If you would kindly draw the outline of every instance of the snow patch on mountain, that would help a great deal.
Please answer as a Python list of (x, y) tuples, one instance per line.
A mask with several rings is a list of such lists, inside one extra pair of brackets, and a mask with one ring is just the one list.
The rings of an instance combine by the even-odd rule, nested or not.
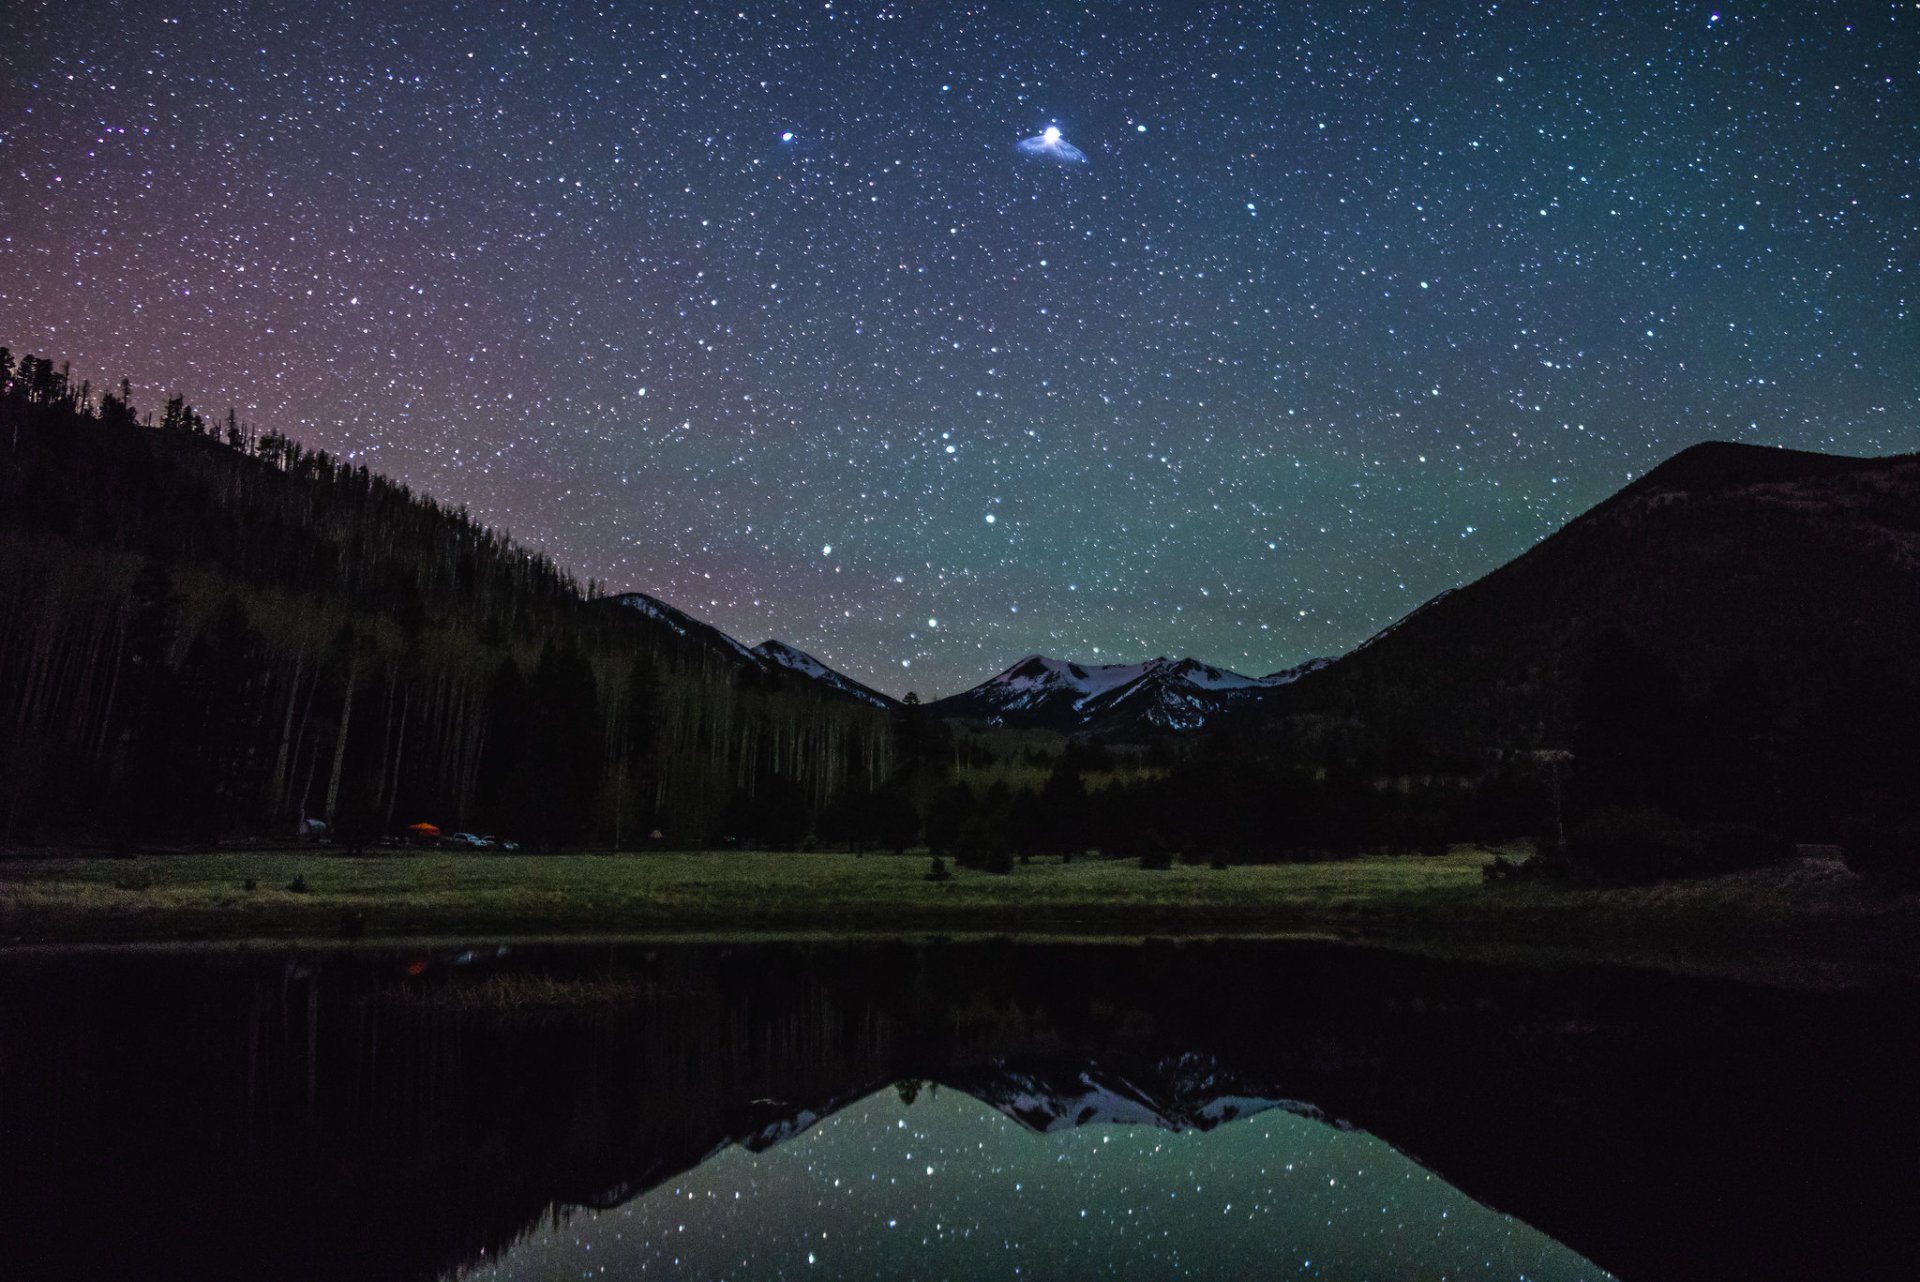
[(1291, 684), (1306, 676), (1324, 669), (1336, 661), (1334, 657), (1316, 657), (1293, 667), (1279, 671), (1258, 679), (1255, 684), (1265, 688), (1274, 688)]
[(1070, 730), (1125, 727), (1180, 731), (1198, 728), (1216, 713), (1257, 696), (1259, 691), (1290, 683), (1330, 661), (1320, 659), (1264, 677), (1250, 677), (1194, 659), (1161, 657), (1134, 664), (1087, 665), (1037, 654), (1027, 656), (975, 688), (935, 703), (937, 715), (984, 719), (991, 725), (1046, 725)]
[(752, 648), (752, 653), (765, 662), (796, 672), (878, 707), (887, 708), (893, 706), (893, 700), (831, 668), (810, 654), (777, 639), (770, 639)]
[(632, 592), (619, 595), (613, 599), (619, 604), (661, 621), (677, 635), (684, 637), (705, 637), (734, 652), (749, 662), (758, 666), (759, 660), (751, 649), (731, 636), (675, 607), (644, 593)]

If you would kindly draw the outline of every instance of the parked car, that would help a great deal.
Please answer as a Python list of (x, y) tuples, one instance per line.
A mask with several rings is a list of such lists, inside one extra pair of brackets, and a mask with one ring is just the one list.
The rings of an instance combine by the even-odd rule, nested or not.
[(519, 844), (514, 840), (487, 835), (480, 839), (491, 847), (506, 851), (516, 851), (520, 849)]
[(456, 848), (479, 849), (485, 849), (490, 848), (490, 843), (484, 839), (474, 834), (463, 832), (456, 832), (448, 835), (444, 840), (447, 844)]

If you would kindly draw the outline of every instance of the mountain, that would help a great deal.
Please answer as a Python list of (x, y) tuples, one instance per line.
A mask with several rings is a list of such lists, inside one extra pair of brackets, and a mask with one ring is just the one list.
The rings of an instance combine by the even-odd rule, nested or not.
[[(1116, 1065), (1060, 1053), (988, 1059), (952, 1065), (934, 1079), (884, 1085), (872, 1082), (801, 1100), (761, 1098), (744, 1107), (726, 1137), (708, 1148), (706, 1157), (731, 1145), (759, 1154), (787, 1142), (880, 1090), (917, 1093), (924, 1086), (959, 1092), (982, 1102), (1032, 1133), (1054, 1134), (1089, 1125), (1142, 1125), (1170, 1132), (1206, 1131), (1277, 1109), (1344, 1131), (1354, 1127), (1310, 1103), (1286, 1096), (1264, 1078), (1248, 1076), (1210, 1054), (1189, 1051), (1154, 1060)], [(690, 1169), (685, 1163), (672, 1163), (580, 1198), (579, 1204), (602, 1210), (622, 1205)]]
[(1850, 458), (1726, 443), (1705, 443), (1679, 453), (1492, 574), (1434, 599), (1354, 651), (1270, 700), (1272, 716), (1335, 727), (1406, 752), (1573, 747), (1584, 718), (1610, 715), (1607, 701), (1669, 704), (1670, 734), (1710, 767), (1731, 769), (1731, 756), (1755, 754), (1778, 788), (1837, 801), (1912, 750), (1920, 628), (1920, 455)]
[(780, 679), (792, 674), (805, 679), (801, 687), (820, 693), (847, 697), (876, 708), (890, 709), (897, 705), (891, 698), (831, 668), (809, 654), (774, 638), (751, 648), (717, 628), (653, 596), (635, 591), (608, 598), (612, 603), (665, 625), (674, 635), (728, 664), (742, 664), (757, 673)]
[(1052, 1133), (1091, 1124), (1147, 1125), (1169, 1131), (1205, 1130), (1277, 1108), (1346, 1129), (1312, 1105), (1282, 1096), (1269, 1082), (1245, 1080), (1212, 1056), (1190, 1052), (1154, 1062), (1118, 1069), (1098, 1063), (1041, 1057), (1018, 1063), (997, 1059), (973, 1068), (957, 1068), (947, 1074), (942, 1083), (981, 1100), (1033, 1132)]
[(1028, 656), (982, 684), (929, 705), (929, 712), (940, 718), (983, 722), (996, 727), (1041, 728), (1106, 734), (1149, 731), (1184, 731), (1199, 728), (1224, 710), (1245, 705), (1265, 691), (1289, 684), (1330, 661), (1320, 659), (1260, 678), (1252, 678), (1191, 659), (1156, 658), (1139, 664), (1084, 665), (1036, 654)]
[(756, 671), (765, 669), (761, 657), (748, 647), (715, 627), (659, 599), (641, 592), (629, 592), (608, 598), (613, 604), (629, 609), (665, 625), (673, 634), (730, 661), (742, 663)]
[(807, 653), (776, 639), (769, 639), (752, 648), (752, 653), (764, 662), (801, 674), (827, 687), (883, 709), (889, 709), (897, 705), (895, 700), (831, 668)]

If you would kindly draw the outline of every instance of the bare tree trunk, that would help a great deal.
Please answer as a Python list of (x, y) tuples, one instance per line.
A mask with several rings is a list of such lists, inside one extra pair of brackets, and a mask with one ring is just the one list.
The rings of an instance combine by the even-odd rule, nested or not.
[[(318, 663), (307, 690), (293, 738), (293, 756), (286, 784), (288, 791), (278, 802), (281, 813), (285, 814), (292, 803), (293, 776), (298, 773), (299, 759), (307, 739), (306, 731), (311, 720), (312, 708), (323, 670)], [(311, 795), (311, 778), (319, 753), (318, 743), (306, 749), (309, 763), (308, 774), (300, 794), (299, 817), (304, 820)]]
[(395, 745), (391, 781), (387, 794), (385, 827), (391, 831), (397, 799), (398, 786), (403, 760), (411, 692), (410, 687), (403, 691), (398, 732)]
[(117, 615), (110, 667), (110, 681), (99, 720), (99, 732), (93, 750), (94, 757), (112, 768), (112, 763), (105, 763), (108, 745), (111, 740), (113, 720), (121, 679), (128, 622), (124, 604)]
[(324, 818), (330, 829), (334, 825), (352, 710), (360, 665), (357, 649), (349, 667), (346, 688), (327, 789)]
[(301, 789), (301, 797), (299, 810), (302, 817), (306, 816), (311, 797), (311, 791), (320, 753), (320, 745), (316, 742), (307, 750), (307, 769)]
[(289, 755), (301, 679), (304, 668), (305, 651), (303, 647), (297, 651), (283, 719), (282, 732), (270, 781), (268, 801), (276, 820), (282, 817), (288, 788)]

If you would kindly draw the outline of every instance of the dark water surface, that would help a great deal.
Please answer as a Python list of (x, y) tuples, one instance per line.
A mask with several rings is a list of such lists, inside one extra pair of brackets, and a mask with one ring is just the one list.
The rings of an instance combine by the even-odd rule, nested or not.
[(311, 953), (151, 953), (0, 957), (0, 1278), (1211, 1277), (1646, 1279), (1907, 1276), (1920, 1243), (1912, 1205), (1920, 1153), (1920, 996), (1905, 986), (1810, 994), (1596, 968), (1532, 969), (1440, 962), (1326, 944), (683, 946)]

